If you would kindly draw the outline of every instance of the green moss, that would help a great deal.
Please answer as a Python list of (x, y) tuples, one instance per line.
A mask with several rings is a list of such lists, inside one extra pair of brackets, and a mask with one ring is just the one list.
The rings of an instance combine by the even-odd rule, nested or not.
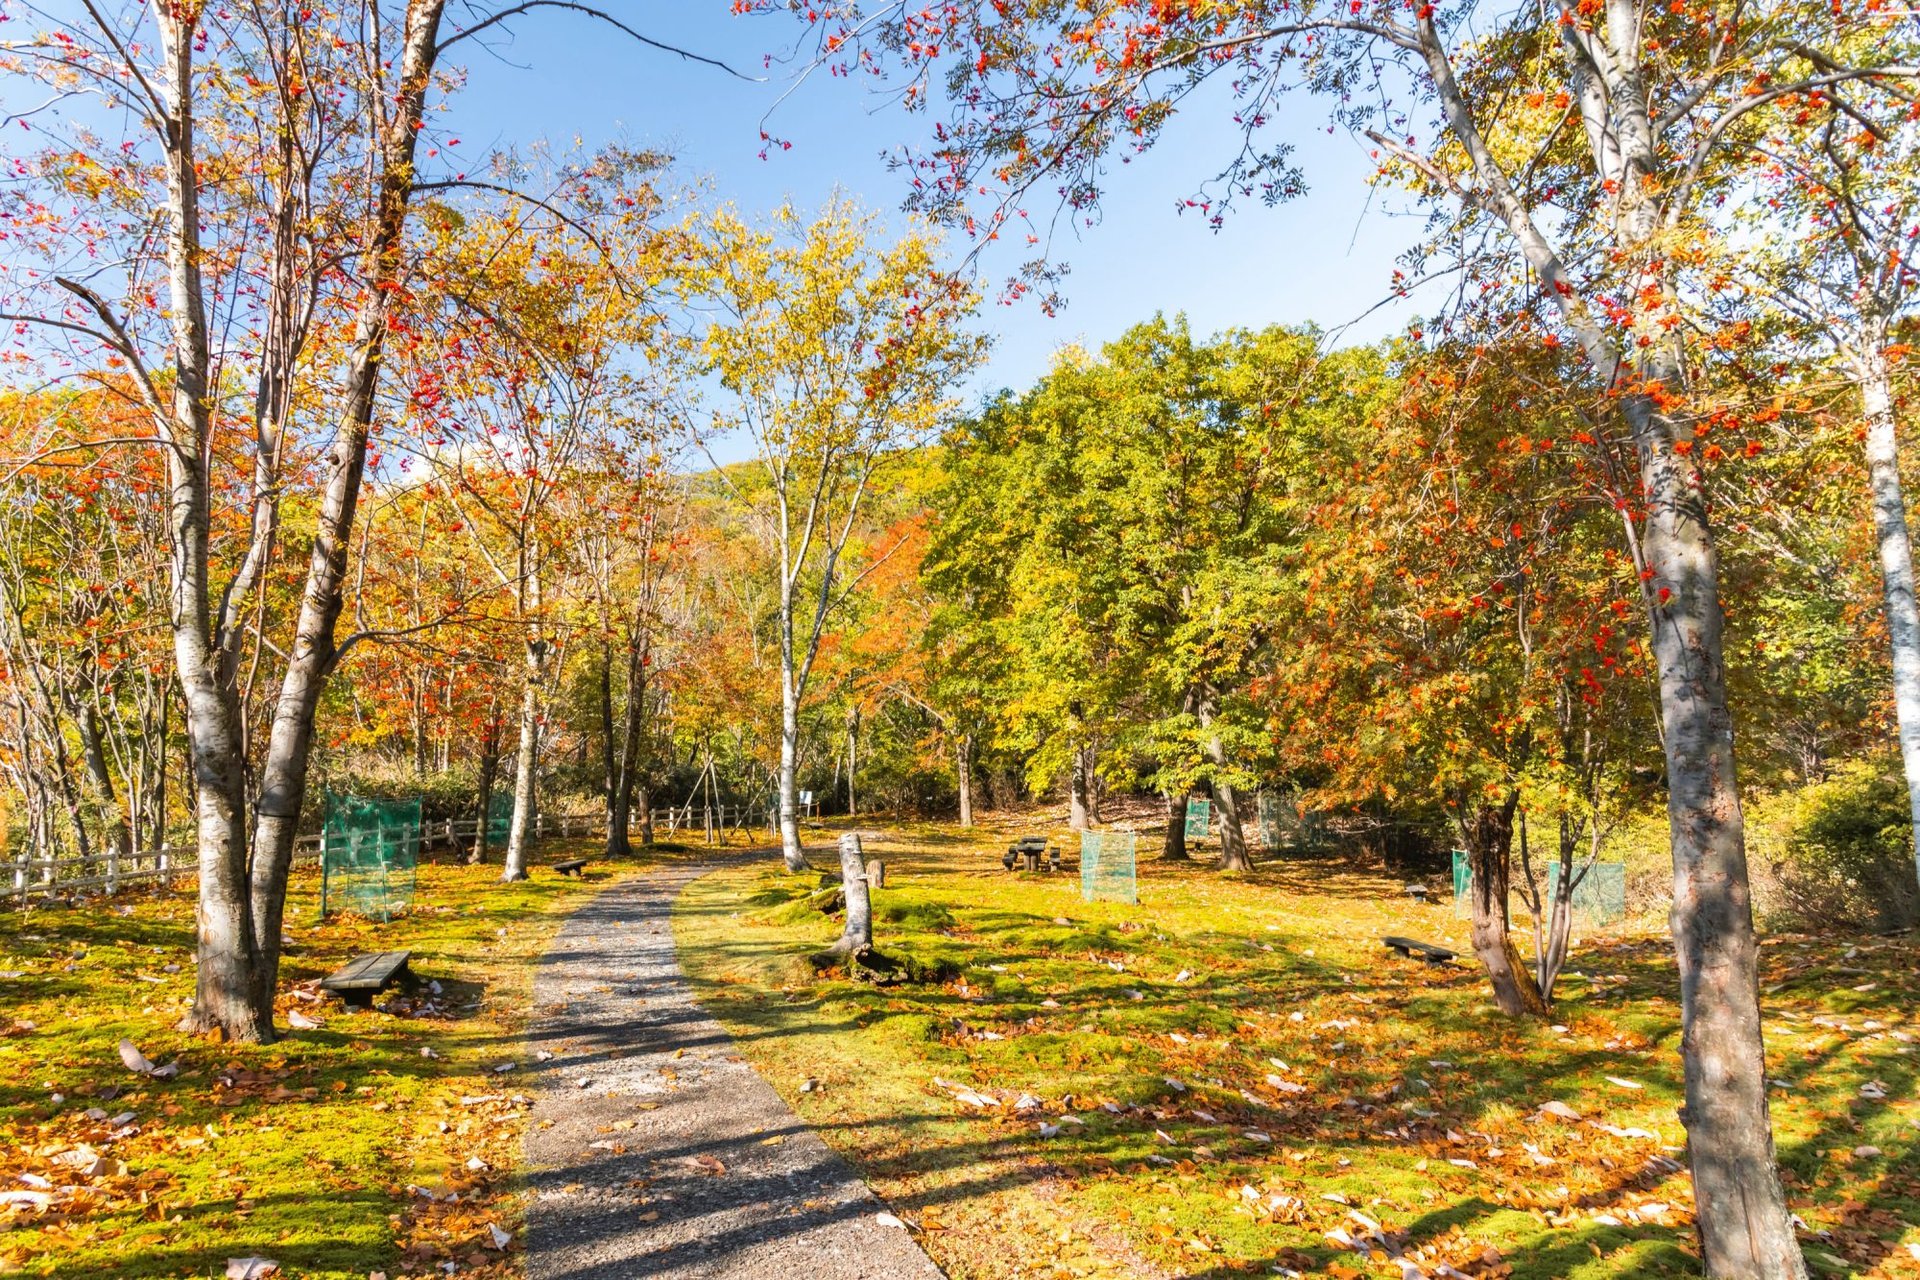
[[(289, 902), (283, 990), (329, 973), (351, 955), (374, 948), (410, 950), (415, 973), (442, 986), (441, 1011), (395, 1004), (392, 1012), (350, 1012), (336, 1003), (282, 1002), (279, 1022), (293, 1006), (324, 1023), (267, 1047), (230, 1045), (185, 1036), (174, 1028), (193, 995), (193, 902), (185, 891), (106, 904), (0, 912), (0, 969), (23, 974), (0, 985), (0, 1179), (28, 1172), (76, 1190), (58, 1214), (18, 1214), (0, 1237), (0, 1269), (79, 1280), (219, 1275), (231, 1256), (275, 1258), (292, 1275), (338, 1278), (431, 1271), (437, 1259), (471, 1253), (490, 1219), (511, 1226), (517, 1214), (508, 1173), (518, 1152), (518, 1120), (510, 1109), (462, 1107), (459, 1097), (503, 1092), (491, 1066), (522, 1058), (518, 1039), (528, 1013), (532, 965), (567, 911), (625, 871), (591, 867), (584, 883), (550, 876), (502, 886), (496, 867), (422, 866), (414, 910), (385, 926), (353, 918), (317, 919), (317, 877), (297, 872)], [(128, 1073), (115, 1048), (124, 1036), (157, 1062), (180, 1061), (177, 1079), (154, 1082)], [(126, 1171), (88, 1179), (53, 1158), (85, 1143), (125, 1163)], [(431, 1210), (405, 1190), (408, 1184), (463, 1187), (471, 1204)], [(134, 1114), (138, 1131), (111, 1142), (88, 1108)], [(491, 1170), (477, 1177), (465, 1165), (478, 1155)], [(554, 859), (584, 850), (577, 844), (546, 851)]]

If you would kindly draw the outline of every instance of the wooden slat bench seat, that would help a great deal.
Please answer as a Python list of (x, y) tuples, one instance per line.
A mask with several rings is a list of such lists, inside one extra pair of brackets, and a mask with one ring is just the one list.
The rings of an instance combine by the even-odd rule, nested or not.
[(1456, 957), (1456, 953), (1438, 945), (1401, 937), (1389, 936), (1382, 939), (1385, 946), (1409, 958), (1418, 958), (1429, 964), (1447, 964)]
[(563, 861), (552, 864), (553, 870), (564, 876), (580, 876), (588, 861), (589, 860), (585, 858)]
[(321, 989), (338, 994), (349, 1006), (370, 1007), (375, 995), (397, 981), (410, 987), (415, 981), (409, 969), (410, 953), (405, 951), (364, 954), (354, 958), (339, 970), (322, 980)]

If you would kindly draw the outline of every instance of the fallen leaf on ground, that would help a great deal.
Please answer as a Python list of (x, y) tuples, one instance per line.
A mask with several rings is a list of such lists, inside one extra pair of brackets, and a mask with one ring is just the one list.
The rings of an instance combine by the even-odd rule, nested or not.
[(131, 1072), (142, 1075), (151, 1075), (156, 1069), (155, 1064), (144, 1055), (133, 1043), (130, 1039), (122, 1038), (119, 1043), (119, 1054), (122, 1061)]

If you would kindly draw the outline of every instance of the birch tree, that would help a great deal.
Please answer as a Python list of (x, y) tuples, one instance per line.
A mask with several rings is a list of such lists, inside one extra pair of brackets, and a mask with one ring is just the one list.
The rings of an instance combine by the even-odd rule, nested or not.
[[(1916, 602), (1912, 546), (1899, 463), (1896, 374), (1910, 358), (1910, 345), (1898, 341), (1897, 326), (1920, 295), (1920, 118), (1920, 93), (1900, 82), (1836, 82), (1807, 87), (1774, 103), (1765, 116), (1766, 130), (1751, 143), (1757, 173), (1749, 233), (1762, 237), (1758, 273), (1741, 272), (1739, 261), (1727, 265), (1766, 304), (1784, 314), (1791, 340), (1834, 358), (1858, 399), (1892, 668), (1894, 707), (1915, 839), (1916, 876), (1920, 876), (1920, 606)], [(1920, 31), (1905, 40), (1907, 61), (1920, 66)]]
[[(270, 1040), (286, 877), (305, 779), (314, 707), (336, 653), (333, 633), (399, 268), (416, 151), (438, 54), (443, 0), (410, 0), (395, 16), (347, 16), (352, 39), (337, 42), (290, 7), (225, 11), (195, 5), (86, 7), (83, 19), (8, 46), (5, 69), (20, 80), (41, 79), (57, 97), (87, 93), (133, 120), (124, 151), (84, 133), (70, 161), (45, 168), (51, 198), (81, 201), (74, 219), (50, 223), (30, 251), (51, 269), (10, 273), (4, 311), (91, 366), (104, 361), (125, 371), (150, 423), (141, 440), (165, 457), (170, 627), (193, 761), (199, 853), (199, 959), (192, 1027), (250, 1041)], [(299, 388), (315, 372), (314, 321), (322, 299), (343, 311), (351, 336), (329, 372), (335, 438), (325, 454), (303, 601), (253, 802), (238, 683), (257, 591), (279, 548), (281, 503), (296, 414), (321, 411)], [(225, 413), (223, 378), (250, 380), (247, 475), (224, 478), (213, 440)], [(247, 524), (239, 555), (222, 571), (213, 538), (236, 497)], [(358, 56), (363, 20), (388, 57)], [(250, 345), (229, 353), (221, 343), (237, 328)], [(127, 211), (152, 209), (154, 235)]]
[[(22, 359), (54, 378), (111, 374), (126, 385), (145, 421), (132, 437), (77, 442), (51, 430), (8, 464), (132, 443), (164, 459), (166, 482), (147, 496), (165, 529), (167, 618), (192, 763), (199, 874), (198, 963), (192, 1027), (247, 1041), (270, 1041), (288, 868), (306, 793), (317, 707), (329, 677), (365, 635), (337, 635), (386, 360), (416, 338), (393, 324), (395, 310), (423, 283), (411, 273), (407, 235), (416, 191), (472, 184), (433, 140), (429, 108), (448, 49), (539, 8), (599, 11), (549, 0), (472, 11), (464, 29), (443, 21), (446, 0), (409, 0), (390, 6), (135, 4), (81, 4), (67, 21), (34, 13), (38, 27), (0, 45), (7, 101), (35, 103), (21, 123), (36, 140), (4, 196), (10, 234), (0, 305)], [(263, 638), (262, 594), (290, 555), (301, 584), (288, 635)], [(296, 487), (308, 490), (314, 528), (286, 547), (281, 506)], [(256, 671), (269, 708), (263, 735), (255, 735), (246, 696)], [(451, 176), (422, 177), (421, 161), (438, 157)], [(85, 110), (53, 110), (81, 98)]]
[(755, 461), (742, 469), (716, 468), (721, 484), (748, 515), (773, 564), (781, 724), (777, 792), (783, 858), (791, 871), (808, 866), (800, 841), (796, 784), (803, 704), (828, 625), (868, 568), (891, 550), (868, 543), (861, 519), (878, 471), (897, 451), (929, 438), (955, 405), (956, 384), (981, 362), (986, 344), (963, 328), (978, 300), (972, 286), (941, 269), (938, 239), (916, 222), (898, 240), (889, 240), (875, 216), (838, 196), (814, 216), (785, 205), (758, 227), (724, 208), (699, 229), (689, 289), (706, 316), (701, 351), (722, 395), (713, 410), (709, 437), (736, 432), (751, 443)]
[[(416, 399), (435, 408), (417, 424), (428, 464), (444, 481), (472, 549), (511, 599), (524, 636), (513, 810), (502, 880), (524, 879), (533, 833), (544, 699), (559, 678), (560, 642), (574, 620), (563, 617), (561, 576), (591, 575), (592, 548), (581, 546), (582, 526), (569, 523), (565, 493), (585, 487), (594, 449), (632, 448), (643, 460), (653, 452), (634, 410), (638, 389), (634, 364), (644, 364), (653, 328), (648, 272), (653, 236), (646, 222), (660, 203), (645, 178), (660, 163), (655, 156), (610, 152), (560, 179), (553, 194), (526, 205), (511, 197), (502, 208), (436, 218), (437, 252), (447, 289), (437, 314), (447, 358), (419, 370)], [(587, 219), (603, 207), (622, 210), (601, 233), (588, 228)]]

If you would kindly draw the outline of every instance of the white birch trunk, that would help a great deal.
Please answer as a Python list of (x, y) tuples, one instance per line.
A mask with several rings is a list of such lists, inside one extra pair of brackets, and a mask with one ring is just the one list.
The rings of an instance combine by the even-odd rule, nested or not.
[(972, 740), (971, 735), (963, 734), (957, 738), (955, 745), (956, 776), (958, 792), (959, 824), (964, 828), (973, 827), (972, 761), (971, 756)]
[(1916, 875), (1920, 877), (1920, 608), (1916, 604), (1912, 551), (1899, 466), (1897, 425), (1890, 376), (1885, 356), (1877, 342), (1865, 347), (1856, 362), (1867, 429), (1865, 445), (1883, 585), (1886, 623), (1890, 641), (1898, 734), (1915, 836)]
[(501, 877), (503, 883), (526, 879), (530, 844), (533, 838), (533, 811), (538, 768), (539, 742), (539, 688), (543, 650), (538, 640), (528, 645), (525, 682), (519, 719), (519, 744), (515, 769), (514, 804), (507, 851)]
[(839, 840), (845, 920), (842, 935), (830, 950), (838, 954), (858, 956), (871, 950), (873, 945), (870, 885), (867, 876), (862, 844), (857, 833), (849, 832), (842, 835)]
[(782, 670), (782, 722), (778, 779), (779, 827), (784, 863), (789, 871), (798, 872), (808, 869), (798, 830), (797, 790), (796, 783), (799, 732), (798, 705), (799, 699), (793, 676), (789, 645), (788, 653), (783, 653)]

